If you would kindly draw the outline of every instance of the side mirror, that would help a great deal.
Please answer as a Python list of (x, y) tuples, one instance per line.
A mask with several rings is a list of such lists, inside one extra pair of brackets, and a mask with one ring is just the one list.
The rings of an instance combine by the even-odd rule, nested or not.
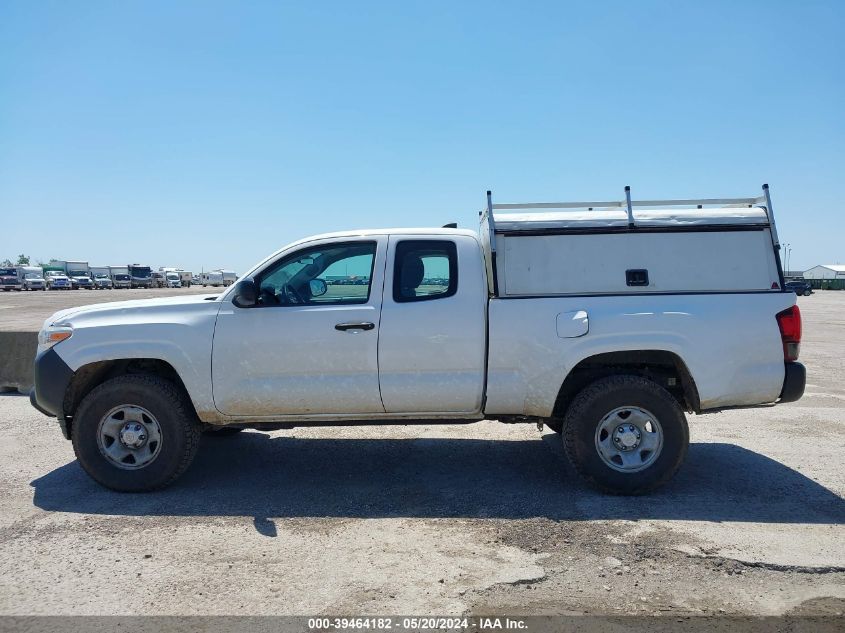
[(326, 282), (322, 279), (318, 278), (314, 278), (309, 281), (310, 291), (312, 297), (318, 297), (324, 295), (328, 290)]
[(232, 301), (234, 305), (240, 308), (247, 308), (254, 307), (257, 303), (257, 293), (254, 279), (247, 278), (239, 281), (234, 290)]

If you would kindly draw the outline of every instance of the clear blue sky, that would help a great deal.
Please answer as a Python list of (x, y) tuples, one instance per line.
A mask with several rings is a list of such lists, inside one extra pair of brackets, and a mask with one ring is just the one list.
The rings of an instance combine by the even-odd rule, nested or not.
[(0, 259), (25, 253), (38, 258), (88, 259), (93, 265), (134, 262), (190, 268), (231, 267), (239, 272), (285, 243), (313, 233), (360, 227), (441, 225), (452, 220), (474, 229), (488, 187), (499, 201), (617, 198), (628, 183), (638, 198), (755, 195), (762, 182), (770, 182), (783, 242), (793, 243), (792, 269), (845, 261), (845, 211), (838, 201), (845, 168), (845, 2), (405, 2), (132, 2), (0, 1)]

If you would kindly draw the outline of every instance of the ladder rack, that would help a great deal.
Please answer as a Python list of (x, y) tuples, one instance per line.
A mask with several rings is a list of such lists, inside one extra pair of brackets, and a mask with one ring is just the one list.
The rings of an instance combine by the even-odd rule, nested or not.
[[(780, 248), (768, 184), (763, 184), (761, 195), (756, 197), (736, 198), (669, 199), (665, 200), (631, 200), (630, 187), (625, 186), (625, 199), (614, 201), (543, 202), (515, 203), (493, 203), (491, 190), (487, 192), (487, 209), (481, 213), (483, 222), (485, 213), (491, 237), (495, 232), (494, 211), (503, 210), (595, 211), (627, 209), (629, 227), (636, 227), (635, 208), (702, 208), (707, 207), (738, 208), (760, 206), (765, 210), (771, 227), (772, 239), (775, 248)], [(491, 248), (495, 251), (495, 240), (491, 240)]]

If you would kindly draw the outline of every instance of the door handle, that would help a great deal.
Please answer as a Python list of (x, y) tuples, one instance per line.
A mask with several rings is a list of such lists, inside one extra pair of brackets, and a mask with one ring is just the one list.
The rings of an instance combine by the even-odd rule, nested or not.
[(340, 331), (344, 331), (358, 329), (367, 331), (375, 328), (375, 324), (371, 322), (348, 322), (346, 323), (340, 323), (335, 325), (335, 329)]

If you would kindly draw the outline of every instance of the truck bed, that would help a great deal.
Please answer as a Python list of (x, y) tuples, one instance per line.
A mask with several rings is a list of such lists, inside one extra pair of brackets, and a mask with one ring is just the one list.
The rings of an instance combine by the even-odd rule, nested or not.
[(551, 416), (561, 382), (576, 365), (595, 355), (623, 350), (663, 350), (677, 355), (685, 364), (697, 388), (700, 410), (774, 402), (778, 397), (784, 380), (784, 361), (780, 335), (775, 315), (795, 303), (794, 292), (750, 292), (744, 293), (525, 298), (521, 299), (493, 298), (489, 304), (489, 355), (485, 413), (489, 416), (508, 414), (546, 417)]

